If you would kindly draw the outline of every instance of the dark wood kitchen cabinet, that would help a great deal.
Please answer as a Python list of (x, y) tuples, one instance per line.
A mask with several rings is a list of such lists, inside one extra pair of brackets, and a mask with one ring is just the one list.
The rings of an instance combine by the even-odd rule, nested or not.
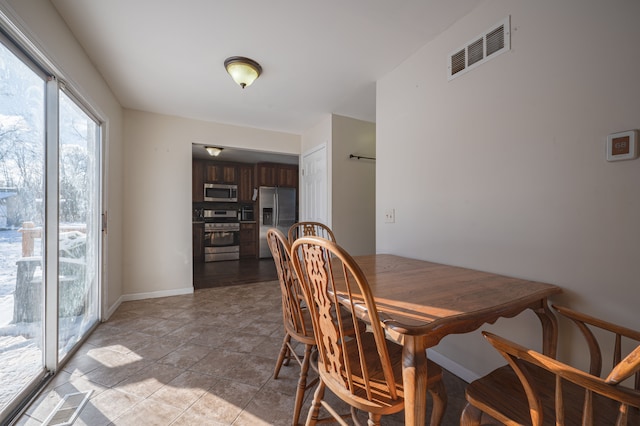
[(199, 263), (204, 262), (204, 223), (192, 223), (192, 233), (193, 255), (193, 263)]
[(298, 184), (298, 167), (293, 165), (285, 165), (283, 164), (278, 166), (277, 170), (278, 178), (277, 177), (278, 186), (287, 187), (297, 188)]
[(237, 170), (238, 180), (238, 202), (253, 202), (252, 198), (254, 185), (253, 174), (254, 166), (248, 164), (238, 166)]
[(239, 249), (241, 258), (246, 258), (250, 257), (255, 258), (257, 253), (256, 245), (257, 243), (256, 233), (257, 229), (257, 223), (240, 223), (240, 245)]
[(203, 188), (204, 182), (204, 162), (200, 160), (192, 160), (192, 202), (202, 202), (204, 199), (204, 192)]
[(206, 166), (205, 175), (205, 181), (208, 183), (233, 184), (236, 184), (236, 176), (237, 170), (235, 165), (229, 164), (217, 164), (209, 162)]
[(258, 163), (256, 166), (256, 170), (257, 186), (276, 186), (277, 169), (275, 164), (267, 163)]
[(298, 188), (298, 166), (294, 165), (270, 163), (257, 163), (256, 168), (258, 186), (277, 186)]

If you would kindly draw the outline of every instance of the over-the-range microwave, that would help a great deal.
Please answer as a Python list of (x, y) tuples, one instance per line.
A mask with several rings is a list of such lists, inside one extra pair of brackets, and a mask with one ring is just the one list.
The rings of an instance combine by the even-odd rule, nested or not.
[(223, 202), (237, 202), (237, 185), (214, 184), (210, 183), (204, 183), (204, 201)]

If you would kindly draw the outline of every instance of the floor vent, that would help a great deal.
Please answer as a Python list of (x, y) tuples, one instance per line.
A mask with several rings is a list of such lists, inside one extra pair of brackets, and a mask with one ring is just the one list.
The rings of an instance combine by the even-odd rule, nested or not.
[(509, 16), (488, 30), (483, 34), (475, 38), (463, 47), (456, 50), (448, 56), (448, 79), (451, 80), (469, 71), (479, 65), (509, 50), (510, 50), (510, 18)]
[(43, 426), (67, 426), (72, 425), (89, 399), (92, 391), (82, 392), (67, 394), (63, 398), (56, 406), (47, 418), (43, 423)]

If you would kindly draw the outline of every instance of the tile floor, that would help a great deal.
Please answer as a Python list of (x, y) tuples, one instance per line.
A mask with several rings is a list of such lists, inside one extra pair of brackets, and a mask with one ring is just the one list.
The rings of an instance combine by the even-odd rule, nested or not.
[[(197, 290), (195, 294), (123, 303), (109, 321), (101, 324), (19, 420), (18, 425), (40, 425), (63, 397), (70, 393), (92, 391), (90, 398), (74, 424), (95, 426), (106, 425), (290, 425), (299, 368), (295, 362), (282, 369), (278, 380), (273, 380), (272, 373), (283, 335), (279, 288), (276, 281)], [(443, 425), (459, 425), (459, 416), (464, 403), (464, 382), (447, 372), (444, 379), (450, 399)], [(403, 412), (383, 418), (383, 424), (398, 425), (403, 423)], [(303, 424), (311, 401), (312, 392), (308, 392), (301, 417)]]

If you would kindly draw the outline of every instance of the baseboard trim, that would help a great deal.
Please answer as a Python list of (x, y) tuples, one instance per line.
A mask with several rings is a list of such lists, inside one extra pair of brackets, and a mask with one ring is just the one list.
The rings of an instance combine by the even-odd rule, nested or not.
[(480, 376), (463, 366), (455, 362), (441, 354), (432, 349), (428, 349), (427, 352), (428, 358), (435, 362), (445, 369), (449, 371), (461, 379), (468, 383), (469, 383), (479, 378)]
[(152, 292), (140, 293), (126, 294), (121, 296), (121, 300), (122, 302), (138, 300), (157, 298), (174, 296), (190, 294), (194, 293), (194, 287), (188, 287), (184, 288), (172, 290), (156, 291)]
[(112, 316), (121, 304), (123, 300), (123, 296), (120, 296), (117, 300), (112, 306), (108, 308), (106, 314), (103, 319), (102, 321), (105, 322)]

